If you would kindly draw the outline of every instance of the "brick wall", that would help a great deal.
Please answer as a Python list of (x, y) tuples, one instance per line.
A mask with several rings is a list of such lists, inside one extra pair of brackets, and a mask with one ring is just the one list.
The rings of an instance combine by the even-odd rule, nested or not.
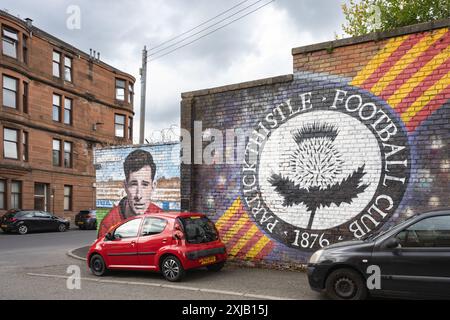
[[(450, 177), (450, 45), (449, 19), (439, 22), (417, 25), (389, 32), (329, 42), (293, 49), (294, 74), (290, 75), (183, 94), (181, 126), (193, 135), (195, 127), (206, 132), (203, 136), (203, 148), (192, 148), (191, 164), (183, 164), (181, 169), (183, 208), (208, 213), (215, 221), (232, 258), (253, 264), (294, 265), (306, 262), (313, 251), (327, 245), (370, 235), (412, 215), (428, 210), (449, 207)], [(202, 153), (215, 159), (214, 163), (193, 161), (202, 157)], [(233, 148), (244, 150), (240, 155)], [(219, 146), (222, 139), (225, 147)], [(234, 164), (227, 160), (234, 158)]]

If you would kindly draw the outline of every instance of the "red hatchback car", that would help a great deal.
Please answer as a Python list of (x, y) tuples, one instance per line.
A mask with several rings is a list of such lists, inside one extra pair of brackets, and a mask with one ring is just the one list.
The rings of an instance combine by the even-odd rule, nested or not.
[(185, 274), (186, 270), (203, 267), (211, 271), (220, 271), (223, 267), (227, 258), (225, 246), (221, 241), (215, 225), (204, 214), (184, 213), (167, 213), (149, 214), (133, 217), (112, 228), (104, 238), (99, 238), (91, 247), (88, 253), (87, 262), (92, 273), (97, 276), (102, 276), (109, 270), (145, 270), (161, 272), (168, 281), (180, 281)]

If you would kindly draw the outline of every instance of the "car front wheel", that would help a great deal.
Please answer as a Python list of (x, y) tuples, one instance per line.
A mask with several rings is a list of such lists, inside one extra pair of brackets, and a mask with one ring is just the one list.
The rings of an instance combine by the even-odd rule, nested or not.
[(104, 276), (107, 272), (107, 270), (105, 262), (102, 257), (98, 254), (94, 254), (90, 259), (90, 264), (89, 264), (91, 272), (96, 276)]
[(161, 270), (165, 279), (172, 282), (176, 282), (181, 280), (185, 275), (185, 271), (179, 259), (174, 256), (169, 256), (165, 257), (161, 264)]
[(367, 295), (367, 288), (365, 282), (360, 274), (355, 271), (351, 269), (344, 268), (333, 271), (326, 280), (326, 293), (331, 299), (338, 300), (362, 300), (366, 299)]
[(65, 232), (67, 228), (65, 224), (59, 224), (58, 229), (59, 232)]
[(23, 224), (24, 225), (21, 225), (18, 229), (19, 234), (24, 235), (28, 233), (28, 228), (27, 226)]

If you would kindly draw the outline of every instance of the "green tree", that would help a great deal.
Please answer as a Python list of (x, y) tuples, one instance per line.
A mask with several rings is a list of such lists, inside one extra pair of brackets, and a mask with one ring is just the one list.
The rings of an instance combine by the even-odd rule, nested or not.
[(346, 24), (342, 25), (343, 31), (351, 36), (358, 36), (377, 31), (387, 31), (400, 27), (425, 22), (442, 19), (450, 17), (450, 0), (359, 0), (361, 1), (350, 0), (348, 4), (343, 4), (342, 9), (346, 20)]

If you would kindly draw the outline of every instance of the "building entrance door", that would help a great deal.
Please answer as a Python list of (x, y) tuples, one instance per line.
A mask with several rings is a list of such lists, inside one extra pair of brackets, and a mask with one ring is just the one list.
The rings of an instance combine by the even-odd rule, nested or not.
[(35, 210), (44, 211), (49, 211), (49, 185), (47, 184), (39, 183), (35, 183), (34, 207)]

